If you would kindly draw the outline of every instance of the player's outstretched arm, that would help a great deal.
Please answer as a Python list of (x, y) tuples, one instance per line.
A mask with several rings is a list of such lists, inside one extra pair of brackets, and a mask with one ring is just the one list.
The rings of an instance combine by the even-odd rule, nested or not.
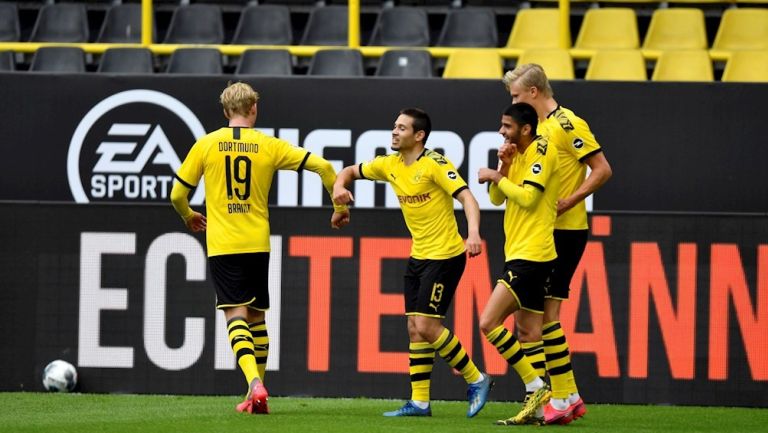
[(482, 252), (482, 242), (479, 231), (480, 217), (480, 211), (478, 203), (468, 188), (466, 188), (459, 193), (455, 198), (462, 204), (467, 220), (467, 231), (468, 235), (465, 243), (466, 249), (470, 257), (479, 256)]

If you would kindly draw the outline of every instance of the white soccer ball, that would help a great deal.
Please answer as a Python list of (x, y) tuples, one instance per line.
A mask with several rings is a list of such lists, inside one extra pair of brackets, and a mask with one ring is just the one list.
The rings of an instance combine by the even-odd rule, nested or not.
[(61, 360), (54, 360), (47, 365), (43, 372), (43, 385), (46, 390), (56, 392), (69, 392), (73, 390), (77, 383), (77, 372), (74, 366), (68, 362)]

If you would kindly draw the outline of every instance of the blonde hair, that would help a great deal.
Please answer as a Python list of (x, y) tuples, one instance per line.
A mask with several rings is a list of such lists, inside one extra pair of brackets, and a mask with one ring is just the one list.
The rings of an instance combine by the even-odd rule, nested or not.
[(220, 96), (220, 101), (223, 107), (225, 113), (229, 119), (234, 115), (238, 115), (247, 117), (250, 112), (251, 108), (259, 100), (259, 94), (248, 84), (240, 82), (229, 83)]
[(532, 63), (518, 65), (512, 70), (506, 72), (502, 80), (508, 92), (512, 84), (519, 80), (521, 86), (526, 88), (535, 87), (545, 96), (549, 97), (553, 97), (553, 91), (542, 66)]

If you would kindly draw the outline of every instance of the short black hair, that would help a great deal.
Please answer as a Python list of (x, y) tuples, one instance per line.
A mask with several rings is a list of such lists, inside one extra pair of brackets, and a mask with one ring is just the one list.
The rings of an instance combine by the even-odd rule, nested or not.
[(426, 132), (422, 143), (426, 144), (429, 135), (431, 131), (431, 121), (429, 115), (423, 110), (419, 108), (404, 108), (398, 113), (401, 115), (405, 115), (413, 118), (413, 125), (414, 133), (421, 131)]
[(528, 103), (521, 102), (510, 105), (505, 109), (503, 114), (509, 116), (521, 127), (527, 124), (531, 126), (531, 135), (535, 137), (538, 123), (538, 116), (534, 108)]

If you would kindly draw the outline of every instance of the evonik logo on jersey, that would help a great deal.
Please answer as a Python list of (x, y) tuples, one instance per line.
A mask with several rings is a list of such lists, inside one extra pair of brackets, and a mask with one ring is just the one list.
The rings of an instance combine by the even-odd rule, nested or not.
[[(70, 189), (76, 202), (85, 203), (96, 201), (164, 201), (168, 199), (173, 182), (173, 176), (182, 163), (172, 143), (177, 143), (178, 147), (187, 148), (206, 133), (203, 126), (191, 110), (178, 100), (164, 93), (143, 89), (135, 89), (114, 94), (95, 105), (81, 120), (71, 139), (67, 159), (67, 170)], [(205, 196), (202, 180), (189, 202), (194, 205), (201, 205)]]

